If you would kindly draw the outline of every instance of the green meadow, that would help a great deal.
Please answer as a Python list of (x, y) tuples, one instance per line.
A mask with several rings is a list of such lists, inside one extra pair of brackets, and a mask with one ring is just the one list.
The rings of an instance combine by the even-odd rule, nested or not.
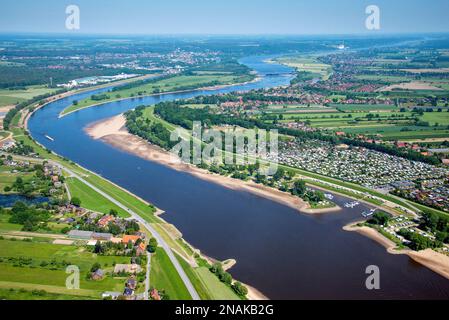
[(82, 207), (91, 210), (107, 214), (112, 209), (116, 210), (120, 216), (125, 217), (130, 215), (125, 211), (112, 202), (101, 195), (97, 192), (86, 185), (76, 178), (71, 177), (67, 178), (66, 182), (69, 189), (72, 197), (76, 197), (80, 199)]
[[(98, 281), (88, 280), (88, 276), (91, 266), (97, 262), (101, 265), (101, 268), (107, 272), (112, 272), (114, 263), (129, 263), (129, 257), (115, 256), (100, 256), (88, 251), (83, 247), (76, 246), (58, 245), (47, 243), (23, 241), (0, 240), (0, 288), (16, 288), (44, 290), (51, 293), (84, 296), (95, 298), (100, 298), (102, 291), (119, 291), (123, 290), (124, 284), (124, 279), (107, 276), (102, 280)], [(74, 265), (78, 267), (80, 271), (80, 290), (68, 290), (65, 285), (68, 275), (65, 270), (65, 265)], [(24, 258), (29, 259), (27, 262), (20, 260)]]
[[(435, 108), (433, 112), (425, 112), (421, 115), (410, 111), (400, 112), (399, 108), (388, 105), (347, 105), (331, 104), (329, 108), (322, 109), (320, 113), (314, 110), (297, 113), (291, 112), (289, 108), (279, 108), (273, 109), (272, 113), (281, 117), (279, 121), (284, 123), (294, 121), (306, 122), (311, 127), (336, 131), (342, 131), (348, 134), (362, 134), (371, 136), (380, 135), (379, 137), (384, 140), (413, 139), (424, 139), (449, 137), (449, 113), (447, 108), (443, 108), (440, 112)], [(415, 122), (417, 118), (419, 123)]]
[(56, 89), (49, 88), (46, 86), (39, 85), (41, 86), (30, 86), (25, 89), (12, 90), (8, 89), (0, 89), (0, 107), (3, 106), (16, 104), (33, 98), (37, 96), (45, 94), (56, 91)]
[(150, 285), (155, 288), (159, 290), (165, 290), (166, 294), (168, 294), (171, 300), (191, 300), (191, 297), (188, 291), (179, 275), (174, 267), (171, 263), (168, 256), (164, 250), (160, 248), (157, 248), (156, 253), (152, 255), (151, 262), (150, 281)]
[(223, 283), (205, 266), (200, 266), (193, 268), (182, 258), (177, 255), (178, 260), (192, 283), (200, 296), (202, 300), (241, 300), (234, 292), (230, 287)]

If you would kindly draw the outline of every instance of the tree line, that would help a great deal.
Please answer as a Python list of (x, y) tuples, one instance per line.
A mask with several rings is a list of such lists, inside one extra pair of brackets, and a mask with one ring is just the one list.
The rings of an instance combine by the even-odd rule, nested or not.
[[(341, 144), (345, 144), (356, 147), (360, 147), (407, 159), (413, 161), (417, 161), (435, 165), (441, 164), (437, 156), (425, 156), (418, 152), (410, 149), (398, 148), (394, 145), (376, 144), (347, 137), (341, 137), (318, 131), (311, 132), (298, 130), (290, 128), (283, 128), (271, 123), (267, 123), (258, 118), (244, 116), (242, 117), (236, 117), (226, 114), (215, 114), (210, 112), (210, 108), (197, 109), (182, 107), (183, 103), (184, 104), (193, 102), (189, 100), (188, 102), (184, 101), (163, 102), (155, 105), (155, 113), (166, 121), (180, 126), (190, 130), (193, 126), (193, 121), (201, 121), (202, 124), (207, 127), (224, 124), (238, 126), (248, 129), (258, 128), (267, 130), (276, 129), (282, 134), (304, 139), (314, 139), (330, 143), (334, 145)], [(207, 99), (203, 99), (199, 101), (204, 101)]]

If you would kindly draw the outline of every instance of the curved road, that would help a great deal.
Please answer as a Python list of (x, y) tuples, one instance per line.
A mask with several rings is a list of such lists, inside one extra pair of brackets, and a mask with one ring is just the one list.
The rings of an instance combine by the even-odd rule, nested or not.
[(129, 213), (131, 216), (133, 218), (139, 222), (147, 228), (158, 242), (160, 246), (164, 249), (179, 275), (180, 276), (193, 300), (200, 300), (199, 296), (192, 284), (190, 280), (174, 255), (170, 247), (160, 235), (147, 221), (142, 218), (136, 213), (109, 195), (104, 192), (93, 185), (71, 170), (56, 162), (50, 160), (50, 162), (59, 167), (71, 175), (79, 180), (83, 183), (97, 192), (110, 201)]

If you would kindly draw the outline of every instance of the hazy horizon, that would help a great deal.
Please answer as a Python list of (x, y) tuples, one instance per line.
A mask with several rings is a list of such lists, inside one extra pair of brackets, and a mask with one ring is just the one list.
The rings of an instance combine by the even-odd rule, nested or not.
[[(445, 15), (449, 10), (449, 0), (432, 0), (432, 6), (422, 0), (398, 0), (393, 2), (385, 0), (368, 1), (362, 0), (346, 0), (342, 1), (322, 0), (313, 2), (284, 0), (251, 0), (245, 1), (229, 0), (225, 2), (198, 0), (184, 1), (180, 0), (154, 1), (136, 0), (128, 2), (114, 0), (98, 0), (94, 1), (82, 0), (61, 0), (56, 3), (50, 0), (33, 1), (24, 0), (17, 2), (3, 3), (0, 15), (0, 33), (78, 34), (105, 35), (222, 35), (277, 35), (310, 36), (321, 35), (354, 35), (440, 33), (449, 32), (449, 21)], [(365, 8), (370, 5), (377, 5), (380, 10), (380, 29), (371, 31), (365, 28), (366, 13)], [(80, 10), (80, 30), (66, 30), (65, 23), (67, 17), (66, 8), (70, 5), (77, 5)]]

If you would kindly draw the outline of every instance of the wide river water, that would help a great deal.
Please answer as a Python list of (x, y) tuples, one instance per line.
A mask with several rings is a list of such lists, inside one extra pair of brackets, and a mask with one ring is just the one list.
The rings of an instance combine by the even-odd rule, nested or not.
[[(235, 278), (257, 288), (271, 299), (449, 299), (449, 281), (403, 255), (389, 255), (382, 246), (359, 234), (343, 231), (342, 226), (361, 218), (361, 212), (368, 208), (362, 205), (352, 209), (344, 208), (341, 212), (315, 216), (301, 214), (289, 207), (242, 191), (235, 191), (118, 150), (102, 142), (91, 139), (83, 130), (89, 124), (121, 113), (142, 104), (149, 105), (168, 100), (187, 98), (199, 95), (265, 88), (288, 84), (292, 77), (290, 68), (276, 64), (266, 63), (267, 56), (246, 57), (240, 61), (258, 72), (262, 78), (259, 82), (213, 90), (161, 95), (108, 103), (99, 107), (89, 108), (58, 119), (58, 113), (74, 101), (108, 89), (96, 90), (79, 94), (52, 103), (34, 113), (29, 122), (29, 128), (33, 138), (53, 151), (78, 163), (127, 189), (165, 211), (163, 218), (172, 223), (182, 232), (185, 239), (208, 256), (219, 259), (235, 258), (238, 262), (230, 271)], [(380, 267), (381, 289), (372, 291), (365, 289), (365, 271), (370, 264)], [(335, 202), (341, 205), (350, 200), (340, 196), (335, 196)], [(45, 135), (53, 137), (54, 141), (46, 140)]]

